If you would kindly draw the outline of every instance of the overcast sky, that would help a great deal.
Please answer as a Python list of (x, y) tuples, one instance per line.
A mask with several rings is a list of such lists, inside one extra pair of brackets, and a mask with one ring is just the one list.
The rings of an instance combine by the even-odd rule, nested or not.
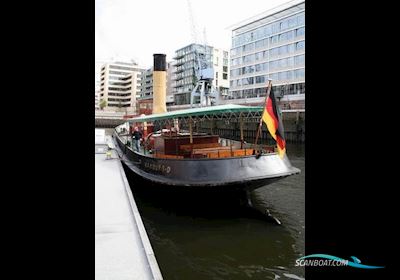
[[(128, 60), (133, 59), (138, 62), (140, 66), (147, 68), (152, 67), (154, 53), (167, 53), (167, 61), (172, 60), (174, 51), (193, 42), (192, 26), (189, 13), (188, 0), (95, 0), (95, 38), (96, 62), (103, 62), (111, 59)], [(290, 1), (286, 0), (190, 0), (194, 22), (197, 29), (198, 43), (204, 43), (204, 28), (206, 32), (206, 42), (213, 47), (231, 49), (231, 33), (229, 26)], [(101, 63), (95, 63), (97, 67)]]

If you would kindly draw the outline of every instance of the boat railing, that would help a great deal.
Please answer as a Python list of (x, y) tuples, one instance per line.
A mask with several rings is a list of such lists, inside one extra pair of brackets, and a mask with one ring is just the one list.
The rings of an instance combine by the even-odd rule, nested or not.
[(275, 153), (275, 148), (271, 146), (263, 145), (262, 147), (258, 146), (257, 149), (251, 147), (247, 147), (243, 148), (230, 146), (224, 146), (205, 148), (196, 148), (181, 150), (179, 154), (166, 154), (162, 151), (159, 151), (155, 149), (151, 151), (150, 155), (155, 158), (168, 159), (186, 159), (190, 158), (194, 159), (205, 158), (211, 158), (215, 159), (222, 158), (226, 158), (243, 157), (256, 155), (262, 153), (262, 154)]

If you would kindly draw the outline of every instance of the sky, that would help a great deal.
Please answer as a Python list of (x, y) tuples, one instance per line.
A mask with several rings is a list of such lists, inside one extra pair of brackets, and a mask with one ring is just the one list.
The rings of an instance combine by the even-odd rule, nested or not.
[[(197, 36), (197, 42), (202, 44), (206, 43), (215, 47), (229, 50), (231, 46), (231, 31), (229, 27), (251, 17), (289, 1), (287, 0), (95, 0), (95, 40), (96, 78), (101, 64), (107, 61), (114, 60), (126, 61), (135, 60), (141, 67), (148, 68), (152, 66), (154, 53), (166, 53), (168, 62), (172, 60), (175, 50), (191, 44), (194, 40), (192, 33), (192, 21), (194, 24)], [(188, 7), (189, 1), (191, 6), (191, 14)]]

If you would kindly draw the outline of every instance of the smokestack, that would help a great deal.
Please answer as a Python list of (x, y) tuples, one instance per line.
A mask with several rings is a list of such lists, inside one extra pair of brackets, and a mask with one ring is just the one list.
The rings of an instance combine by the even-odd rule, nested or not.
[(153, 114), (162, 113), (167, 112), (166, 107), (166, 54), (154, 54), (153, 84)]

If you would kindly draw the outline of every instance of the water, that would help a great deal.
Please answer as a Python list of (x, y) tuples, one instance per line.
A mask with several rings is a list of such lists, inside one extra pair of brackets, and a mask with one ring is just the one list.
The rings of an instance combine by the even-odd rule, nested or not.
[[(295, 260), (304, 254), (304, 232), (305, 214), (304, 197), (305, 193), (304, 184), (304, 145), (288, 145), (287, 150), (292, 164), (302, 170), (302, 174), (291, 176), (275, 183), (256, 190), (252, 194), (253, 209), (243, 205), (243, 194), (214, 192), (173, 191), (146, 183), (127, 171), (127, 176), (144, 223), (164, 279), (199, 279), (304, 279), (304, 268), (295, 267)], [(270, 213), (281, 221), (282, 225), (274, 224), (264, 217), (265, 209), (269, 209)]]

